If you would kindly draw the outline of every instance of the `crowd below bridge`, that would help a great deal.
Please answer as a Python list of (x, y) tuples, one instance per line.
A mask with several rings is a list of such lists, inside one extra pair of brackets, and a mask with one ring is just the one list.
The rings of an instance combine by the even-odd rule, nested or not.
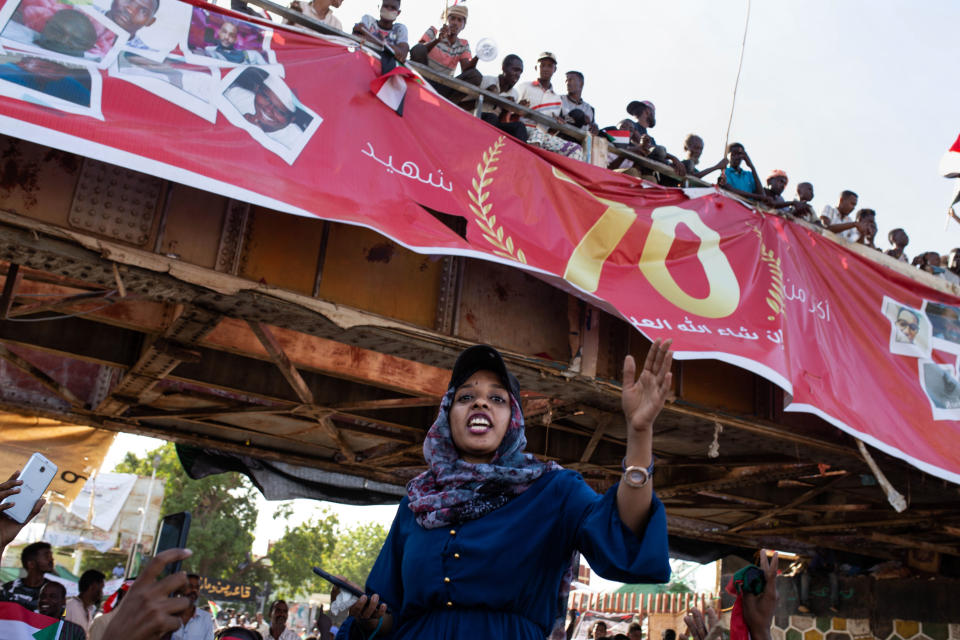
[[(5, 620), (15, 619), (3, 605), (12, 605), (38, 614), (60, 625), (58, 640), (331, 640), (370, 639), (356, 635), (340, 634), (331, 617), (320, 607), (309, 629), (288, 627), (289, 608), (285, 600), (276, 600), (271, 603), (268, 616), (243, 614), (233, 609), (211, 610), (210, 606), (197, 607), (201, 576), (182, 572), (165, 575), (167, 564), (190, 558), (191, 552), (186, 549), (169, 549), (152, 558), (138, 577), (124, 581), (122, 587), (108, 597), (103, 597), (107, 575), (91, 568), (80, 576), (77, 595), (68, 597), (64, 584), (46, 578), (55, 569), (51, 544), (42, 541), (32, 543), (23, 548), (20, 555), (24, 575), (0, 586), (0, 630)], [(747, 594), (743, 601), (743, 617), (754, 640), (768, 640), (777, 601), (776, 582), (777, 554), (759, 553), (757, 557), (767, 587), (758, 593)], [(687, 627), (679, 639), (684, 640), (715, 640), (722, 636), (724, 628), (715, 608), (691, 609), (684, 618)], [(589, 621), (586, 637), (593, 639), (644, 640), (646, 633), (636, 616), (622, 624), (622, 632), (615, 631), (612, 624), (601, 620)], [(0, 507), (0, 554), (27, 523), (20, 524), (2, 513), (12, 505), (5, 504)], [(571, 609), (565, 627), (550, 637), (569, 640), (581, 621), (579, 612)], [(0, 483), (0, 499), (15, 495), (20, 482), (15, 472), (6, 482)], [(668, 628), (659, 640), (678, 640), (677, 631)], [(26, 522), (38, 515), (43, 504), (40, 499)], [(335, 586), (332, 596), (336, 598), (339, 592)]]
[[(516, 53), (503, 56), (500, 75), (485, 75), (477, 70), (478, 56), (472, 53), (469, 41), (462, 36), (468, 24), (469, 12), (466, 4), (458, 3), (448, 8), (441, 26), (428, 26), (412, 47), (407, 27), (398, 20), (402, 12), (401, 0), (381, 0), (378, 16), (367, 14), (350, 30), (355, 35), (391, 48), (399, 62), (412, 61), (426, 66), (433, 72), (475, 86), (564, 125), (555, 129), (500, 104), (483, 103), (479, 117), (522, 142), (577, 159), (584, 159), (583, 136), (575, 137), (567, 133), (569, 126), (592, 135), (605, 136), (612, 148), (605, 163), (610, 169), (669, 187), (685, 186), (690, 178), (702, 180), (715, 176), (717, 186), (742, 199), (833, 232), (849, 242), (863, 245), (960, 286), (960, 247), (945, 255), (930, 250), (916, 253), (911, 261), (908, 255), (909, 236), (902, 227), (888, 233), (889, 249), (878, 246), (878, 214), (874, 208), (860, 207), (858, 193), (844, 189), (836, 203), (814, 208), (814, 185), (809, 179), (797, 183), (794, 196), (786, 194), (790, 179), (783, 169), (770, 170), (763, 179), (742, 142), (730, 142), (719, 160), (708, 166), (700, 165), (705, 141), (694, 132), (685, 137), (681, 158), (653, 139), (652, 130), (656, 125), (656, 107), (651, 100), (632, 100), (625, 106), (628, 117), (612, 125), (600, 127), (595, 107), (584, 99), (585, 75), (577, 70), (565, 71), (563, 88), (555, 77), (559, 66), (557, 55), (547, 50), (539, 54), (535, 64), (536, 80), (520, 81), (526, 66)], [(346, 30), (334, 12), (345, 0), (294, 0), (290, 7), (337, 30)], [(476, 110), (477, 97), (460, 92), (448, 85), (428, 79), (440, 94), (469, 111)], [(255, 13), (242, 0), (233, 0), (233, 8)]]

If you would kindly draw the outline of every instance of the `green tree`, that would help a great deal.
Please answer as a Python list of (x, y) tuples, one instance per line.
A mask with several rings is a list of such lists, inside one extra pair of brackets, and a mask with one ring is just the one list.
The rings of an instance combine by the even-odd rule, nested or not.
[(387, 530), (381, 523), (366, 523), (342, 531), (337, 535), (335, 547), (327, 560), (326, 570), (336, 575), (340, 575), (357, 584), (364, 585), (384, 542), (387, 535)]
[(193, 556), (184, 562), (184, 568), (208, 577), (235, 580), (242, 579), (249, 584), (257, 584), (269, 574), (261, 565), (254, 566), (250, 556), (258, 512), (256, 505), (255, 490), (247, 478), (238, 473), (217, 474), (198, 480), (190, 479), (181, 466), (173, 443), (167, 443), (141, 458), (129, 453), (114, 471), (150, 476), (154, 458), (158, 457), (157, 476), (165, 481), (163, 513), (168, 514), (183, 511), (191, 512), (192, 520), (188, 540)]
[[(313, 566), (320, 566), (326, 568), (326, 559), (334, 548), (336, 539), (338, 522), (336, 515), (325, 511), (319, 517), (294, 527), (287, 526), (283, 537), (271, 546), (268, 554), (278, 590), (276, 595), (291, 597), (325, 591), (328, 586), (325, 581), (311, 571)], [(284, 507), (280, 506), (276, 513), (283, 514)]]

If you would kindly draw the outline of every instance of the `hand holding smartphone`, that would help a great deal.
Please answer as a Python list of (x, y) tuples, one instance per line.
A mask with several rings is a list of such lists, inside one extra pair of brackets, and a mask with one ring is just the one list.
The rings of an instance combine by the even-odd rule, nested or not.
[[(191, 516), (189, 512), (181, 512), (165, 516), (161, 521), (155, 541), (155, 546), (153, 556), (155, 557), (162, 552), (174, 548), (185, 549), (191, 521)], [(163, 572), (164, 577), (180, 572), (182, 560), (177, 561), (166, 565)]]
[(58, 466), (36, 451), (30, 458), (19, 475), (18, 480), (22, 482), (18, 493), (4, 497), (0, 504), (12, 504), (14, 505), (0, 512), (21, 525), (27, 522), (34, 508), (35, 503), (41, 498), (56, 475)]
[(313, 567), (313, 572), (327, 581), (341, 589), (343, 591), (358, 597), (365, 595), (364, 592), (358, 589), (351, 584), (342, 579), (327, 572), (318, 567)]

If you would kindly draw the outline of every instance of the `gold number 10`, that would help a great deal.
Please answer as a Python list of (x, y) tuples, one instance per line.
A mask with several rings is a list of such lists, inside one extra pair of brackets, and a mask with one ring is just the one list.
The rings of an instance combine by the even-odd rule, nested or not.
[[(739, 306), (740, 288), (732, 267), (720, 247), (720, 235), (705, 224), (695, 211), (674, 206), (656, 208), (652, 214), (653, 223), (647, 236), (638, 266), (651, 285), (667, 300), (683, 310), (708, 318), (721, 318), (731, 315)], [(635, 210), (622, 203), (597, 197), (587, 192), (591, 197), (607, 206), (606, 210), (581, 240), (567, 263), (563, 278), (591, 294), (597, 290), (603, 266), (637, 218)], [(694, 298), (681, 288), (667, 268), (666, 259), (675, 239), (676, 227), (683, 222), (701, 241), (696, 255), (707, 277), (709, 292), (705, 298)], [(584, 188), (554, 167), (554, 175), (558, 178)]]

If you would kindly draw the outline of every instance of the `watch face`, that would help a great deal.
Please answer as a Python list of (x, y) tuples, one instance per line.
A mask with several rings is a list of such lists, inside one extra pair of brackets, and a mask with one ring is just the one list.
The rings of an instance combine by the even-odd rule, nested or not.
[(637, 468), (631, 468), (626, 471), (624, 478), (628, 485), (637, 486), (643, 486), (647, 481), (649, 477), (645, 470)]

